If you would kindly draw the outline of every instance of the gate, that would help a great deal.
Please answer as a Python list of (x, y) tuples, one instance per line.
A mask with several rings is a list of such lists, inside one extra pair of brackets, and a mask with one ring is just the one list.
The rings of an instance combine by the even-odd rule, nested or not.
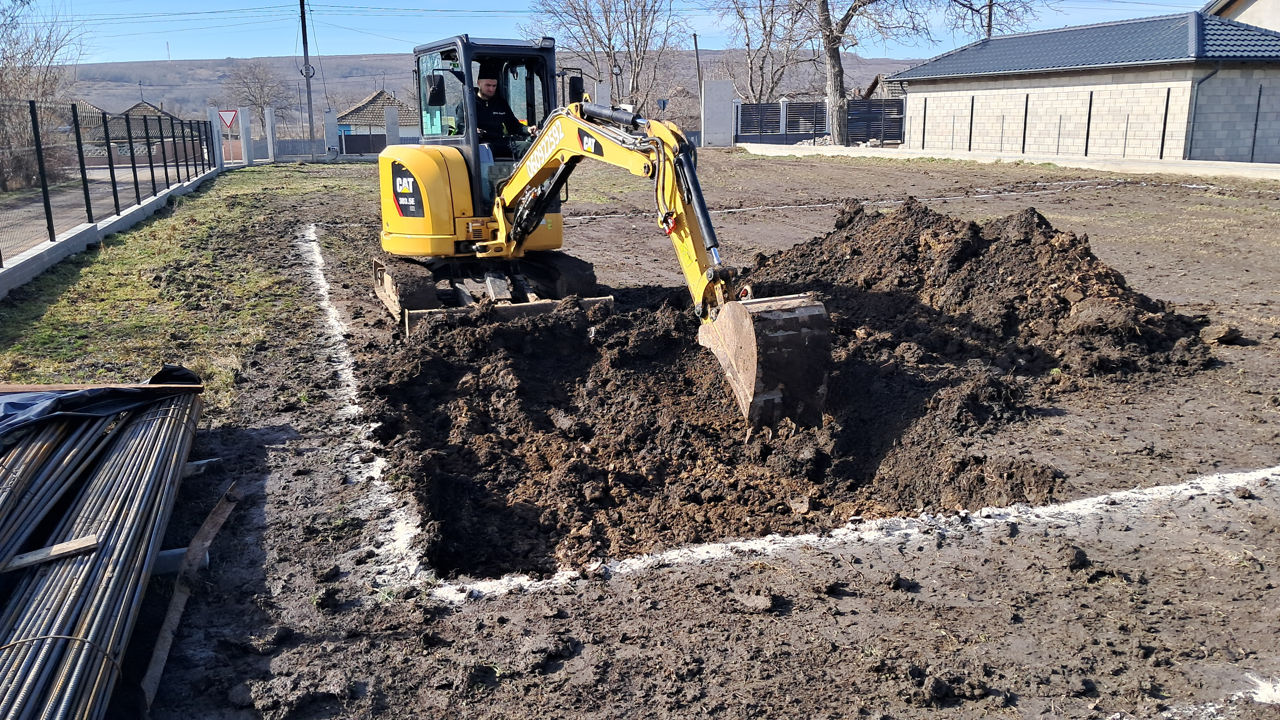
[[(825, 101), (812, 102), (785, 102), (738, 105), (734, 141), (773, 144), (793, 144), (829, 135)], [(900, 144), (903, 140), (904, 114), (905, 102), (902, 98), (883, 100), (849, 100), (846, 123), (850, 143), (866, 142), (874, 139), (884, 144)]]

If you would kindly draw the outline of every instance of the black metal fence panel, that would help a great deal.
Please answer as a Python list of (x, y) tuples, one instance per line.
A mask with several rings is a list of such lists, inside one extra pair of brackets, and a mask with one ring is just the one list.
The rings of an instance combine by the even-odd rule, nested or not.
[(339, 136), (339, 152), (344, 155), (377, 154), (386, 148), (386, 134), (374, 134), (362, 135), (348, 134)]
[(101, 221), (210, 169), (213, 159), (208, 143), (211, 134), (208, 121), (185, 121), (166, 114), (111, 115), (91, 107), (29, 101), (0, 99), (0, 264), (41, 243), (50, 241), (82, 224)]
[[(815, 140), (829, 134), (826, 106), (824, 101), (808, 102), (793, 101), (785, 104), (780, 103), (742, 104), (738, 109), (735, 141), (774, 144), (792, 144)], [(850, 144), (874, 141), (885, 144), (894, 144), (903, 142), (903, 122), (905, 103), (902, 99), (886, 100), (849, 100), (846, 121)]]
[(847, 116), (847, 129), (850, 143), (859, 143), (877, 140), (881, 143), (901, 143), (904, 138), (903, 134), (905, 101), (901, 99), (877, 100), (850, 101)]

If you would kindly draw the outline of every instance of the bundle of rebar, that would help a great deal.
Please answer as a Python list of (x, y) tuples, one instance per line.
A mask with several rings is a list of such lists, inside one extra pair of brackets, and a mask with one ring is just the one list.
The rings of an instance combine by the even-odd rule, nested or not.
[[(30, 545), (36, 533), (52, 528), (44, 542), (50, 546), (96, 535), (96, 546), (88, 552), (47, 562), (19, 571), (0, 617), (0, 718), (102, 718), (109, 699), (174, 502), (178, 485), (194, 436), (201, 405), (198, 394), (184, 392), (120, 415), (101, 419), (52, 420), (30, 432), (0, 456), (0, 559), (7, 563), (21, 546)], [(41, 518), (53, 504), (66, 508), (58, 518)], [(71, 491), (69, 502), (56, 502)]]

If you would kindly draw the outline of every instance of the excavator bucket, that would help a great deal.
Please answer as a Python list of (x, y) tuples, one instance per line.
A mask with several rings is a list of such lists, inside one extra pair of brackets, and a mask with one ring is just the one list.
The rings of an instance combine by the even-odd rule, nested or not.
[(716, 320), (699, 327), (699, 343), (713, 352), (721, 364), (741, 410), (752, 427), (773, 426), (785, 417), (803, 425), (820, 425), (828, 387), (830, 356), (829, 319), (824, 305), (808, 294), (752, 299), (725, 303)]

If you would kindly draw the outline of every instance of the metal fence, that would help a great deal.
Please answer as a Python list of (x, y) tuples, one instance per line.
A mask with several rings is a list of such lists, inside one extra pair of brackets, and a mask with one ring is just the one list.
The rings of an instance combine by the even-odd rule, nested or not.
[[(736, 114), (735, 141), (774, 144), (792, 144), (815, 140), (829, 134), (825, 102), (790, 102), (752, 104), (746, 103), (739, 105)], [(904, 100), (900, 99), (883, 100), (848, 100), (846, 124), (850, 144), (875, 140), (883, 144), (897, 144), (903, 141)]]
[(170, 115), (115, 115), (74, 105), (0, 99), (0, 264), (42, 242), (55, 241), (58, 235), (83, 223), (99, 222), (210, 169), (212, 129), (208, 121), (183, 120)]

